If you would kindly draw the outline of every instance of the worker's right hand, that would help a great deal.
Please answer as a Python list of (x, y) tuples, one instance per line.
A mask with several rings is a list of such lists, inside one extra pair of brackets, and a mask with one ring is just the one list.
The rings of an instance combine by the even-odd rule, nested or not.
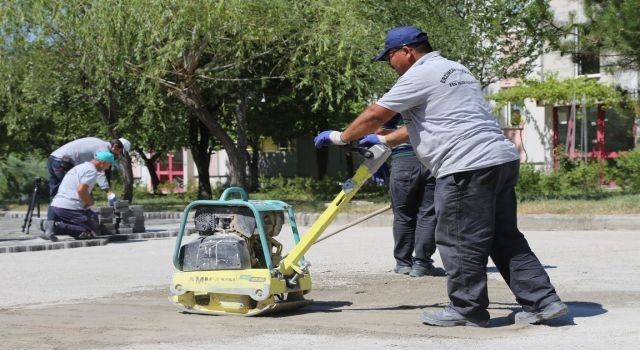
[(382, 143), (378, 134), (369, 134), (359, 141), (359, 146), (364, 147), (370, 147), (374, 145)]
[(107, 196), (108, 202), (108, 206), (114, 206), (118, 199), (115, 193), (111, 192), (109, 192)]
[(339, 145), (345, 145), (346, 143), (341, 138), (341, 132), (333, 130), (329, 130), (319, 133), (314, 139), (314, 143), (316, 148), (321, 148), (332, 144)]
[(386, 163), (383, 163), (381, 167), (373, 174), (371, 179), (374, 183), (381, 184), (385, 182), (390, 177), (390, 173), (389, 168)]

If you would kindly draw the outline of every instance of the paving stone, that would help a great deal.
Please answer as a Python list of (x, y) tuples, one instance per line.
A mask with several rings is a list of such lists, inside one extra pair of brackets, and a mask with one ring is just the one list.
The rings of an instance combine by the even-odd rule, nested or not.
[(64, 249), (65, 246), (63, 242), (55, 242), (57, 243), (48, 244), (47, 246), (47, 250), (53, 250)]
[(112, 235), (117, 233), (116, 225), (114, 224), (101, 224), (100, 227), (100, 234), (103, 235)]
[(7, 253), (8, 251), (8, 247), (0, 247), (0, 253)]
[(118, 234), (132, 234), (133, 232), (133, 228), (127, 228), (129, 227), (122, 228), (124, 227), (119, 227), (118, 230)]
[(70, 242), (65, 242), (65, 248), (76, 248), (81, 247), (83, 246), (82, 241), (68, 241)]
[(133, 229), (133, 233), (141, 233), (146, 231), (144, 224), (143, 226), (134, 225)]
[(48, 249), (46, 248), (48, 247), (44, 244), (39, 244), (35, 245), (29, 245), (28, 247), (28, 251), (32, 251), (30, 252), (36, 251), (40, 251)]

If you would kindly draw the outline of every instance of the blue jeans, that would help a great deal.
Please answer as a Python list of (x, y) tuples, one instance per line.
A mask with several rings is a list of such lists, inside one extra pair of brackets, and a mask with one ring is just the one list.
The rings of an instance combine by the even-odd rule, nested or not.
[(527, 240), (517, 227), (517, 206), (515, 188), (518, 179), (519, 161), (515, 161), (482, 169), (451, 174), (437, 179), (435, 196), (437, 217), (436, 242), (448, 275), (447, 288), (452, 307), (461, 314), (481, 319), (489, 319), (486, 266), (490, 257), (515, 296), (518, 303), (527, 311), (538, 310), (553, 302), (560, 300), (545, 270), (529, 246)]
[(394, 245), (394, 255), (397, 265), (406, 266), (418, 265), (427, 266), (433, 262), (431, 258), (436, 249), (435, 238), (436, 218), (435, 214), (434, 201), (435, 180), (415, 156), (394, 158), (391, 163), (390, 182), (390, 192), (392, 207), (394, 215), (393, 225)]

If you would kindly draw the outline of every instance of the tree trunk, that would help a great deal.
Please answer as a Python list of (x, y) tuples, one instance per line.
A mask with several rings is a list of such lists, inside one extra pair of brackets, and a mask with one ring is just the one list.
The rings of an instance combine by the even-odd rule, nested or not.
[(205, 125), (195, 115), (189, 117), (189, 143), (191, 152), (198, 171), (198, 199), (212, 199), (212, 190), (210, 182), (210, 176), (209, 172), (210, 158), (209, 141), (210, 135)]
[(233, 140), (220, 124), (215, 116), (207, 108), (197, 87), (194, 85), (180, 92), (176, 92), (175, 96), (192, 111), (207, 128), (210, 134), (220, 142), (227, 153), (229, 160), (229, 164), (230, 178), (229, 182), (231, 186), (238, 186), (246, 188), (245, 170), (246, 164), (244, 161), (245, 157), (240, 155), (240, 152)]
[[(107, 101), (101, 98), (93, 101), (94, 104), (99, 111), (104, 122), (112, 139), (116, 139), (122, 136), (116, 130), (119, 114), (119, 105), (117, 99), (114, 95), (113, 91), (107, 91)], [(133, 202), (133, 175), (130, 155), (125, 155), (123, 152), (123, 156), (119, 159), (119, 163), (122, 170), (123, 186), (123, 193), (121, 198), (128, 201)]]
[(238, 103), (236, 109), (236, 121), (237, 147), (238, 153), (241, 158), (241, 162), (246, 167), (242, 169), (243, 182), (245, 190), (249, 190), (250, 183), (249, 178), (247, 175), (246, 163), (247, 165), (249, 157), (247, 150), (248, 146), (247, 131), (247, 118), (248, 96), (244, 95), (238, 99)]
[(155, 165), (156, 162), (162, 154), (162, 152), (156, 152), (148, 158), (141, 147), (137, 151), (140, 156), (143, 160), (148, 170), (150, 177), (152, 186), (152, 190), (153, 194), (160, 194), (159, 187), (160, 181), (158, 176), (156, 172)]
[(249, 144), (251, 145), (252, 150), (251, 154), (249, 158), (249, 171), (250, 175), (249, 179), (251, 191), (255, 191), (258, 190), (260, 185), (259, 180), (260, 173), (259, 169), (260, 149), (260, 145), (258, 141), (254, 140), (249, 140)]

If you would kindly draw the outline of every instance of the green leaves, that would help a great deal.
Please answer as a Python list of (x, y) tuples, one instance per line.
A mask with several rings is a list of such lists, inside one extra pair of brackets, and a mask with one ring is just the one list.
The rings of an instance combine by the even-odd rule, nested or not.
[(515, 87), (501, 90), (497, 93), (488, 97), (495, 101), (499, 107), (506, 105), (508, 102), (521, 101), (525, 99), (531, 99), (536, 100), (539, 104), (558, 105), (564, 104), (565, 105), (571, 104), (572, 100), (582, 101), (583, 95), (586, 99), (586, 103), (588, 107), (594, 106), (597, 104), (604, 104), (609, 107), (617, 107), (623, 100), (623, 96), (620, 91), (611, 85), (598, 84), (595, 80), (584, 77), (569, 79), (559, 80), (557, 75), (547, 75), (544, 80), (524, 80)]

